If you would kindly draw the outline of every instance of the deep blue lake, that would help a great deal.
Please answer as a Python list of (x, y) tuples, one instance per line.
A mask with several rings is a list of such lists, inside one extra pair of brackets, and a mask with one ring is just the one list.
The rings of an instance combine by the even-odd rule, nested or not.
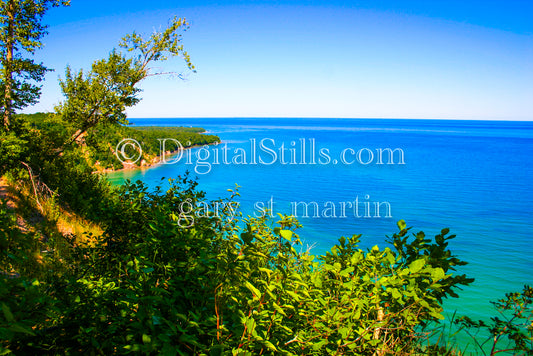
[[(238, 183), (240, 195), (237, 200), (244, 215), (258, 213), (258, 207), (272, 207), (275, 213), (290, 214), (296, 212), (303, 227), (299, 233), (305, 245), (313, 245), (313, 253), (325, 253), (342, 235), (363, 234), (360, 247), (369, 248), (376, 244), (385, 248), (387, 236), (397, 231), (396, 221), (404, 219), (414, 232), (423, 231), (431, 237), (447, 226), (458, 237), (449, 246), (460, 258), (470, 263), (459, 271), (477, 279), (474, 284), (460, 292), (461, 299), (446, 301), (446, 310), (479, 318), (495, 314), (490, 301), (503, 297), (506, 292), (520, 291), (524, 284), (533, 284), (533, 126), (532, 122), (349, 119), (131, 119), (133, 125), (176, 126), (199, 126), (220, 137), (223, 143), (208, 148), (190, 150), (190, 164), (184, 155), (178, 163), (156, 166), (149, 169), (114, 173), (109, 179), (117, 183), (124, 179), (141, 180), (151, 186), (162, 185), (161, 177), (176, 177), (188, 170), (198, 176), (200, 189), (205, 190), (210, 198), (226, 197)], [(304, 217), (304, 203), (308, 205), (308, 217)]]

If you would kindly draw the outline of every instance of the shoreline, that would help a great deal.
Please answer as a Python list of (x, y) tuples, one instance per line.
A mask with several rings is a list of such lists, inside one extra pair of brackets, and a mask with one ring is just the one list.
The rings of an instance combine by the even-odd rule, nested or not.
[[(162, 164), (161, 159), (162, 155), (161, 154), (152, 158), (150, 163), (143, 159), (140, 165), (137, 165), (133, 163), (122, 163), (123, 167), (118, 169), (112, 168), (107, 168), (102, 170), (98, 170), (91, 172), (94, 174), (106, 174), (122, 172), (138, 170), (144, 170), (148, 169), (153, 168)], [(205, 144), (197, 144), (183, 148), (183, 151), (189, 150), (195, 148), (206, 146), (217, 145), (223, 142), (221, 141)], [(172, 151), (168, 151), (164, 153), (165, 156), (172, 157), (179, 153), (180, 149)]]

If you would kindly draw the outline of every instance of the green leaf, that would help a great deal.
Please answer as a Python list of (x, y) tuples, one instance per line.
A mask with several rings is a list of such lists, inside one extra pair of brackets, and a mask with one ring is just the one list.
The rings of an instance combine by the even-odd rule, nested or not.
[(429, 304), (426, 300), (422, 299), (420, 300), (419, 301), (420, 305), (428, 309), (432, 309), (431, 308)]
[(290, 230), (282, 230), (281, 229), (280, 234), (282, 237), (290, 242), (291, 242), (293, 234), (294, 233)]
[(276, 347), (271, 342), (267, 340), (263, 340), (262, 342), (266, 347), (272, 351), (278, 352), (276, 351), (278, 351)]
[(254, 297), (255, 298), (259, 299), (261, 298), (261, 294), (259, 290), (255, 287), (248, 281), (245, 281), (245, 285), (252, 293)]
[(323, 340), (316, 342), (312, 343), (312, 346), (313, 350), (319, 350), (328, 343), (328, 340)]
[(361, 309), (359, 308), (355, 311), (354, 318), (356, 320), (358, 320), (361, 316)]
[(345, 339), (347, 338), (350, 331), (350, 329), (346, 327), (341, 327), (338, 331), (341, 336), (343, 340), (347, 340)]
[(4, 303), (2, 303), (2, 310), (6, 320), (9, 322), (14, 322), (14, 320), (15, 320), (13, 315), (11, 312), (10, 308)]
[(273, 271), (269, 269), (261, 267), (259, 267), (258, 270), (262, 272), (267, 273), (268, 277), (270, 277), (270, 275), (271, 275)]
[(440, 320), (444, 320), (445, 318), (442, 314), (436, 311), (432, 311), (431, 310), (430, 315)]
[(286, 293), (294, 299), (295, 301), (299, 301), (301, 299), (299, 295), (292, 291), (288, 290), (286, 290)]
[(403, 220), (399, 220), (397, 223), (397, 225), (400, 230), (404, 230), (406, 227), (407, 226), (405, 221), (402, 219)]
[(277, 311), (284, 316), (287, 316), (285, 312), (279, 305), (274, 302), (273, 305), (276, 310)]
[(392, 288), (391, 291), (392, 297), (395, 299), (400, 299), (402, 296), (400, 292), (396, 288)]
[(445, 277), (445, 273), (443, 269), (439, 267), (437, 267), (432, 271), (431, 276), (434, 282), (435, 282)]
[(341, 271), (340, 274), (341, 277), (347, 277), (356, 269), (352, 266), (349, 267)]
[(249, 244), (252, 240), (254, 235), (249, 232), (242, 232), (240, 236), (242, 240), (245, 244)]
[(395, 257), (392, 252), (389, 252), (386, 256), (387, 260), (391, 266), (395, 266), (394, 265), (396, 261)]
[(414, 261), (409, 265), (409, 272), (413, 274), (417, 273), (418, 272), (422, 269), (425, 264), (425, 260), (423, 259), (419, 259)]
[(148, 344), (151, 343), (151, 337), (149, 335), (145, 334), (142, 335), (142, 340), (144, 344)]
[(30, 335), (35, 336), (35, 333), (29, 329), (26, 328), (18, 324), (15, 324), (11, 326), (10, 325), (9, 330), (16, 332), (24, 333)]

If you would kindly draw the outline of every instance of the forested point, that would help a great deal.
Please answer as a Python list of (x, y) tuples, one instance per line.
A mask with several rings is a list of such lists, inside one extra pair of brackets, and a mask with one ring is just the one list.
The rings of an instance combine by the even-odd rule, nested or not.
[(502, 314), (488, 321), (475, 321), (465, 316), (456, 316), (453, 335), (444, 320), (443, 305), (447, 298), (460, 297), (460, 291), (474, 281), (460, 271), (466, 262), (452, 252), (455, 236), (445, 227), (433, 237), (411, 229), (402, 219), (387, 240), (387, 247), (358, 248), (361, 235), (342, 237), (325, 255), (315, 255), (303, 248), (298, 234), (299, 222), (290, 216), (252, 218), (234, 214), (230, 207), (238, 191), (214, 201), (208, 200), (189, 173), (169, 180), (169, 188), (150, 189), (141, 181), (112, 186), (99, 171), (122, 169), (125, 164), (116, 158), (116, 145), (126, 137), (142, 143), (142, 163), (151, 164), (160, 152), (160, 138), (174, 138), (186, 147), (219, 142), (219, 137), (204, 134), (200, 128), (137, 128), (128, 126), (126, 110), (140, 102), (139, 82), (168, 72), (158, 72), (153, 65), (173, 56), (182, 57), (187, 71), (196, 71), (181, 43), (182, 31), (189, 27), (185, 19), (173, 18), (166, 29), (144, 37), (136, 32), (126, 36), (107, 58), (96, 60), (88, 71), (68, 68), (59, 83), (65, 99), (51, 113), (27, 115), (16, 114), (38, 100), (46, 66), (34, 62), (30, 55), (40, 48), (47, 27), (41, 23), (43, 14), (56, 6), (67, 6), (69, 1), (36, 1), (0, 0), (0, 97), (2, 121), (0, 140), (0, 355), (74, 354), (93, 355), (125, 354), (202, 355), (464, 355), (462, 345), (455, 344), (454, 333), (459, 330), (473, 336), (471, 343), (481, 354), (532, 354), (532, 288), (509, 294), (494, 304)]
[[(76, 138), (77, 144), (71, 148), (78, 151), (77, 155), (86, 159), (89, 166), (93, 168), (95, 172), (110, 172), (118, 170), (147, 167), (160, 163), (162, 155), (197, 146), (209, 145), (220, 142), (220, 138), (215, 135), (204, 134), (205, 129), (198, 127), (169, 127), (147, 126), (135, 126), (119, 124), (99, 124)], [(16, 119), (23, 120), (33, 129), (43, 132), (47, 135), (52, 132), (57, 136), (57, 142), (63, 142), (68, 139), (70, 134), (73, 130), (57, 115), (53, 113), (36, 113), (27, 115), (23, 114), (15, 115)], [(124, 139), (135, 143), (135, 145), (126, 145), (122, 153)]]

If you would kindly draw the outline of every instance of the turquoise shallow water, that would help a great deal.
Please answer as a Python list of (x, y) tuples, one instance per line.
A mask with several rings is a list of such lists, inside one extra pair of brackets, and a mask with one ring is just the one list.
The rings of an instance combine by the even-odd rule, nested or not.
[[(416, 231), (422, 230), (429, 235), (436, 235), (441, 228), (448, 227), (458, 236), (450, 245), (459, 257), (470, 263), (461, 272), (476, 278), (475, 283), (460, 293), (461, 299), (446, 301), (446, 309), (478, 319), (495, 313), (488, 301), (503, 297), (505, 292), (520, 290), (524, 284), (533, 284), (533, 190), (533, 123), (512, 122), (414, 120), (311, 119), (132, 119), (135, 125), (184, 126), (200, 126), (221, 137), (223, 143), (208, 150), (194, 149), (189, 152), (192, 158), (189, 165), (184, 156), (178, 163), (157, 166), (147, 170), (115, 173), (110, 176), (111, 181), (119, 182), (126, 178), (142, 180), (151, 186), (160, 185), (162, 177), (175, 177), (189, 169), (199, 177), (200, 189), (207, 191), (210, 198), (227, 196), (227, 189), (239, 184), (241, 211), (245, 214), (254, 214), (254, 204), (274, 202), (274, 212), (291, 214), (293, 202), (317, 202), (320, 218), (313, 217), (315, 211), (310, 207), (308, 218), (302, 217), (303, 211), (297, 210), (304, 228), (299, 232), (305, 242), (314, 246), (315, 253), (324, 253), (339, 237), (362, 233), (362, 247), (385, 246), (386, 236), (397, 230), (396, 221), (403, 219)], [(387, 148), (402, 149), (404, 164), (400, 164), (399, 149), (393, 153), (393, 164), (388, 164)], [(203, 160), (201, 164), (194, 163), (197, 153)], [(383, 163), (378, 165), (380, 148)], [(379, 216), (375, 208), (377, 203), (380, 207)], [(343, 149), (346, 162), (341, 162)]]

